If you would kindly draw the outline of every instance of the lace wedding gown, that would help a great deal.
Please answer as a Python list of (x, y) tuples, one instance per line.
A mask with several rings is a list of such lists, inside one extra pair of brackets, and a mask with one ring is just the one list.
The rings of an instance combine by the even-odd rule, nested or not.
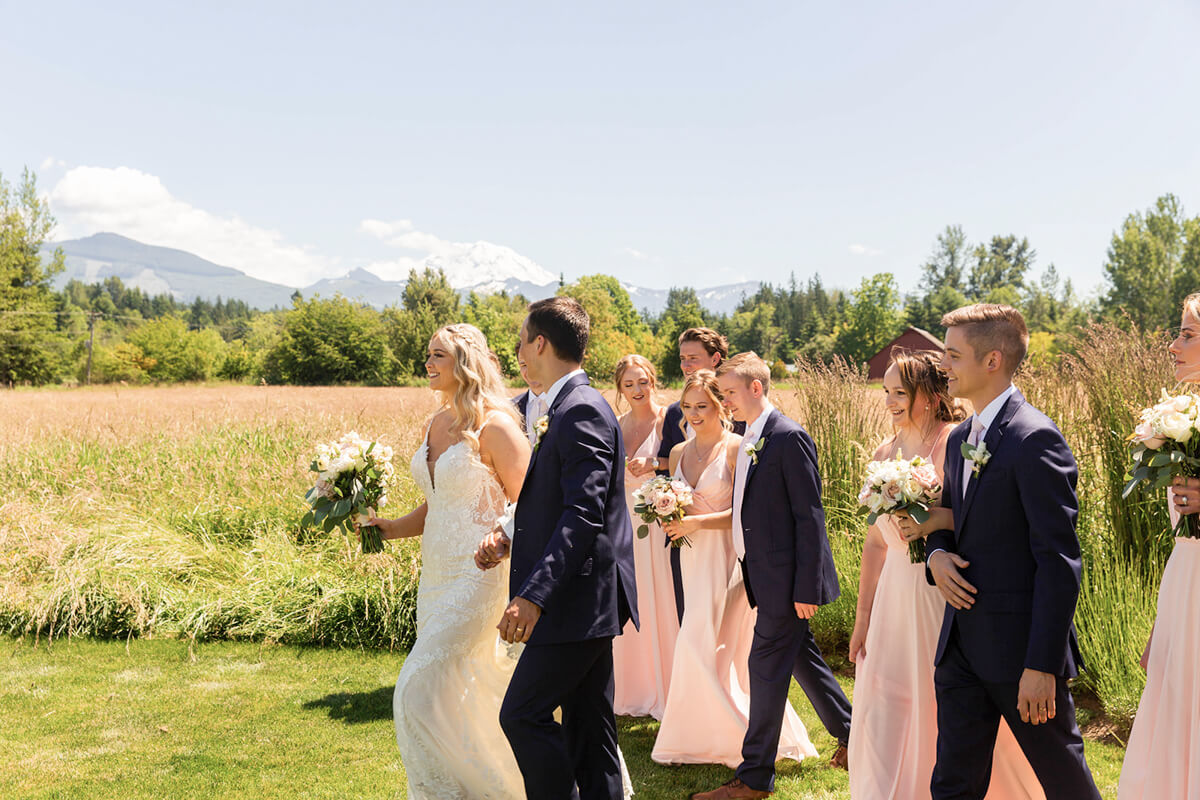
[[(522, 647), (504, 645), (495, 628), (508, 600), (507, 569), (478, 570), (472, 553), (505, 509), (505, 494), (493, 471), (483, 464), (464, 440), (451, 446), (429, 468), (427, 439), (413, 456), (411, 467), (415, 482), (429, 504), (421, 545), (422, 571), (417, 592), (417, 639), (397, 678), (393, 701), (396, 736), (407, 778), (409, 800), (525, 800), (522, 776), (499, 722), (499, 709)], [(632, 793), (622, 760), (626, 798)]]

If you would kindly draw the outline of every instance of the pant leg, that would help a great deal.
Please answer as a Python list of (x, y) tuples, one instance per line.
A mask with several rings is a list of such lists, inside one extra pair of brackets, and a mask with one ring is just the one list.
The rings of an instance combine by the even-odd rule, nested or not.
[(775, 618), (759, 613), (756, 621), (748, 666), (750, 681), (750, 708), (747, 732), (744, 739), (742, 751), (743, 763), (737, 768), (737, 777), (750, 787), (760, 791), (773, 791), (775, 775), (774, 767), (793, 669), (802, 641), (793, 625), (784, 618)]
[(993, 697), (1035, 773), (1048, 798), (1069, 798), (1073, 800), (1099, 800), (1100, 796), (1085, 758), (1083, 741), (1077, 725), (1073, 700), (1065, 678), (1058, 677), (1056, 691), (1056, 717), (1044, 724), (1033, 725), (1022, 721), (1017, 710), (1019, 684), (1005, 684), (994, 686)]
[(500, 710), (500, 724), (509, 742), (523, 777), (527, 797), (542, 800), (577, 800), (575, 772), (567, 737), (561, 725), (553, 719), (555, 709), (569, 702), (570, 695), (590, 669), (594, 656), (581, 646), (589, 643), (579, 643), (526, 646), (515, 669)]
[(932, 800), (983, 800), (989, 787), (993, 753), (1001, 714), (988, 687), (978, 679), (958, 645), (957, 636), (952, 630), (942, 661), (935, 669), (935, 684), (938, 728), (937, 757), (931, 781)]
[(588, 641), (594, 651), (590, 669), (582, 676), (581, 684), (563, 701), (563, 727), (580, 800), (621, 800), (623, 793), (613, 701), (614, 684), (613, 671), (612, 638)]
[(815, 641), (808, 621), (797, 618), (796, 622), (801, 645), (793, 666), (793, 675), (809, 700), (826, 730), (842, 745), (848, 744), (852, 709), (851, 704), (825, 661)]

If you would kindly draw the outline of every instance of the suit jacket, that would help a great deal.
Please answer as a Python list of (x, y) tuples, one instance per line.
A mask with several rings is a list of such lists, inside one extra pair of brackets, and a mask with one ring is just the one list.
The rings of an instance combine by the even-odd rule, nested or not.
[(826, 531), (816, 450), (813, 441), (801, 425), (773, 409), (763, 427), (762, 436), (765, 441), (758, 453), (757, 464), (752, 460), (746, 476), (744, 489), (734, 486), (735, 493), (742, 490), (741, 520), (746, 552), (743, 573), (752, 605), (757, 604), (761, 613), (773, 615), (795, 615), (794, 603), (828, 604), (841, 594)]
[(940, 664), (952, 627), (957, 629), (961, 648), (978, 676), (988, 682), (1017, 682), (1025, 668), (1073, 678), (1082, 664), (1073, 619), (1080, 587), (1081, 557), (1075, 526), (1078, 511), (1076, 462), (1065, 440), (1053, 422), (1016, 391), (1008, 398), (983, 438), (991, 457), (978, 473), (970, 473), (965, 498), (962, 489), (964, 459), (960, 447), (969, 434), (970, 419), (954, 429), (948, 438), (942, 505), (953, 510), (956, 530), (932, 532), (926, 543), (930, 553), (939, 548), (957, 554), (969, 562), (963, 576), (979, 590), (972, 609), (962, 611), (946, 606), (935, 662)]
[(530, 390), (527, 389), (513, 398), (513, 402), (523, 422), (527, 411), (528, 402), (531, 394)]
[(529, 644), (563, 643), (617, 635), (630, 617), (637, 623), (631, 524), (625, 500), (623, 446), (619, 424), (607, 400), (589, 385), (586, 376), (578, 375), (565, 382), (548, 414), (549, 426), (534, 449), (517, 506), (511, 547), (510, 598), (519, 595), (541, 607), (542, 613)]

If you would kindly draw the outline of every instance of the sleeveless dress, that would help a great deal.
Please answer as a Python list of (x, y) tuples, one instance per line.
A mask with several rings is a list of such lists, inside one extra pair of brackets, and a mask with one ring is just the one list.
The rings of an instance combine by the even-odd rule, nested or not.
[[(675, 608), (669, 549), (664, 546), (664, 535), (658, 525), (651, 525), (647, 538), (634, 537), (633, 546), (640, 624), (640, 632), (630, 621), (613, 643), (615, 687), (614, 712), (619, 715), (648, 716), (661, 720), (667, 700), (671, 668), (679, 624)], [(643, 522), (633, 511), (634, 501), (633, 494), (647, 478), (633, 476), (627, 471), (625, 475), (626, 500), (634, 532)], [(630, 458), (652, 457), (657, 454), (661, 439), (654, 428)]]
[[(651, 758), (656, 762), (668, 764), (722, 764), (735, 769), (742, 761), (741, 749), (747, 729), (750, 703), (748, 661), (757, 612), (747, 602), (733, 546), (731, 528), (702, 531), (690, 537), (692, 547), (681, 547), (681, 566), (686, 607), (675, 650), (669, 695)], [(693, 489), (694, 502), (689, 511), (697, 514), (723, 511), (732, 507), (733, 477), (723, 452), (703, 469)], [(818, 755), (790, 702), (786, 709), (777, 757), (797, 760)], [(685, 481), (680, 466), (674, 476)]]
[[(852, 718), (848, 748), (851, 797), (857, 800), (912, 800), (931, 797), (930, 783), (936, 758), (937, 732), (937, 707), (934, 683), (934, 660), (946, 603), (938, 589), (926, 582), (924, 564), (913, 564), (897, 523), (891, 515), (880, 515), (876, 522), (888, 549), (876, 588), (865, 645), (866, 655), (856, 664)], [(1005, 720), (1001, 719), (994, 752), (992, 774), (987, 800), (1008, 800), (1012, 798), (1046, 799), (1041, 786)], [(947, 431), (934, 443), (930, 459), (942, 479)]]
[[(410, 465), (415, 482), (429, 504), (421, 544), (421, 574), (417, 595), (417, 638), (404, 663), (394, 691), (393, 708), (396, 737), (407, 778), (409, 800), (525, 800), (523, 778), (499, 722), (499, 710), (523, 645), (507, 645), (500, 640), (495, 626), (508, 603), (507, 569), (479, 570), (474, 563), (474, 550), (504, 511), (507, 499), (494, 472), (483, 463), (465, 440), (451, 445), (429, 468), (427, 437), (414, 455)], [(622, 755), (618, 749), (625, 797), (633, 793)]]
[[(1118, 800), (1134, 800), (1168, 798), (1172, 800), (1200, 800), (1200, 612), (1200, 540), (1187, 537), (1176, 537), (1174, 547), (1164, 570), (1158, 595), (1156, 620), (1150, 648), (1146, 683), (1134, 721), (1120, 778)], [(1174, 502), (1170, 502), (1171, 521), (1174, 525), (1179, 519)]]

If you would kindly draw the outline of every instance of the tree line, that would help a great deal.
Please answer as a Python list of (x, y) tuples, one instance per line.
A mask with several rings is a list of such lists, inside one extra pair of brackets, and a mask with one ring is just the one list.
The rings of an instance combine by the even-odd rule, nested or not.
[[(61, 250), (47, 260), (41, 249), (55, 222), (28, 169), (15, 187), (0, 174), (0, 380), (9, 385), (84, 382), (164, 383), (215, 379), (305, 385), (352, 383), (383, 385), (408, 383), (421, 377), (430, 333), (450, 321), (467, 321), (485, 332), (507, 376), (516, 376), (515, 339), (528, 300), (504, 293), (460, 296), (440, 271), (411, 272), (400, 304), (379, 310), (351, 299), (293, 296), (291, 308), (259, 311), (238, 300), (199, 299), (183, 304), (168, 294), (151, 295), (114, 277), (91, 285), (73, 280), (56, 291), (53, 278), (65, 268)], [(780, 284), (764, 283), (727, 315), (705, 309), (694, 288), (672, 288), (661, 313), (638, 310), (618, 280), (608, 275), (587, 275), (558, 289), (579, 299), (592, 317), (592, 337), (585, 366), (597, 377), (607, 376), (620, 355), (638, 351), (657, 363), (666, 381), (680, 378), (675, 342), (686, 328), (705, 325), (725, 332), (735, 350), (755, 350), (780, 372), (797, 357), (866, 361), (911, 324), (941, 337), (940, 317), (948, 310), (976, 301), (1007, 303), (1022, 309), (1030, 326), (1032, 358), (1052, 358), (1071, 345), (1071, 333), (1090, 320), (1105, 319), (1150, 331), (1174, 327), (1183, 297), (1200, 288), (1200, 217), (1188, 217), (1176, 196), (1167, 193), (1147, 209), (1129, 214), (1111, 238), (1104, 267), (1105, 287), (1090, 298), (1081, 297), (1051, 264), (1039, 269), (1036, 250), (1028, 238), (1007, 234), (972, 243), (960, 226), (950, 225), (937, 235), (916, 286), (904, 293), (888, 271), (866, 277), (854, 289), (827, 288), (817, 276)]]

